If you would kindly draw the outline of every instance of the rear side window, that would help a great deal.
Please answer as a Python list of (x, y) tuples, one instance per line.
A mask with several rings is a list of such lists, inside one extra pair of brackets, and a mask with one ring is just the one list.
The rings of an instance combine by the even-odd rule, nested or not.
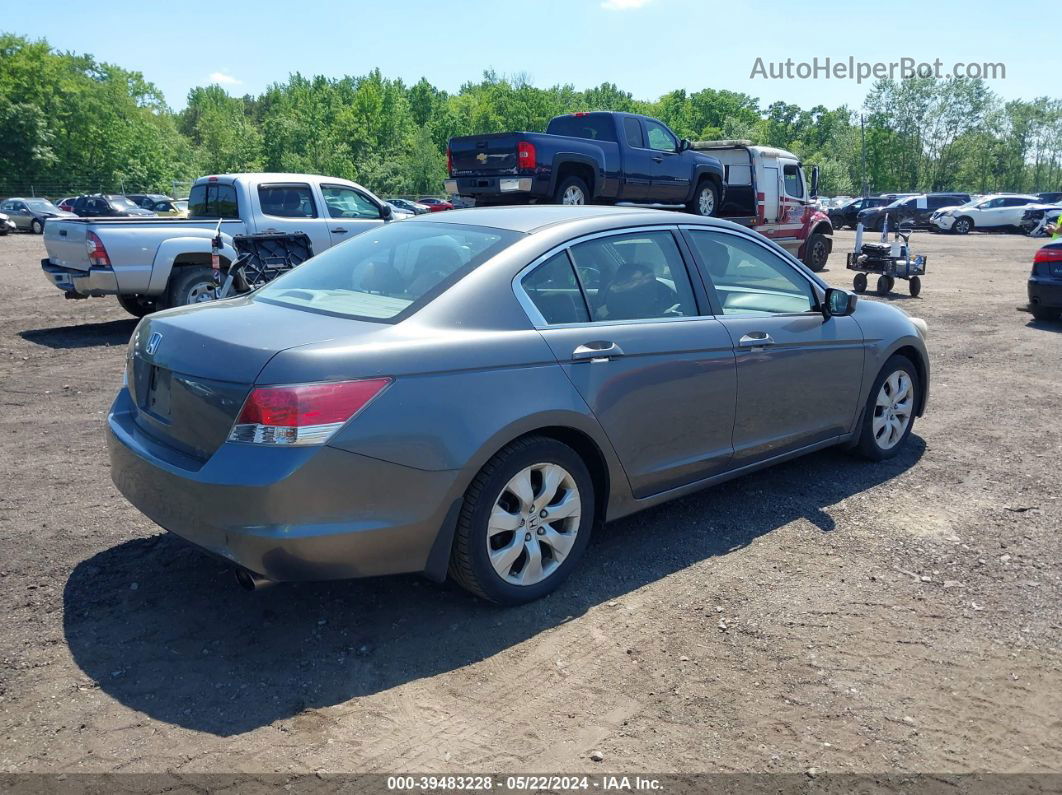
[(263, 214), (291, 218), (316, 218), (317, 214), (311, 190), (309, 184), (286, 184), (282, 185), (259, 185), (258, 194)]
[(256, 299), (331, 314), (361, 319), (397, 322), (428, 303), (463, 276), (520, 238), (522, 234), (507, 230), (458, 224), (406, 221), (384, 225), (362, 233), (317, 255), (292, 271), (262, 287), (256, 294)]
[(552, 118), (547, 128), (547, 134), (561, 135), (603, 141), (616, 141), (612, 117), (602, 114), (573, 115)]
[(613, 321), (680, 317), (697, 315), (696, 303), (682, 257), (671, 233), (662, 230), (609, 236), (580, 243), (570, 249), (589, 303), (593, 321)]
[(626, 141), (628, 146), (636, 148), (644, 148), (640, 122), (635, 118), (625, 117), (623, 123)]
[(521, 284), (525, 292), (548, 324), (556, 324), (588, 322), (589, 316), (582, 292), (567, 253), (562, 251), (539, 266), (522, 280)]
[(190, 192), (188, 206), (190, 218), (233, 219), (239, 219), (239, 215), (235, 187), (230, 184), (208, 183), (193, 185)]

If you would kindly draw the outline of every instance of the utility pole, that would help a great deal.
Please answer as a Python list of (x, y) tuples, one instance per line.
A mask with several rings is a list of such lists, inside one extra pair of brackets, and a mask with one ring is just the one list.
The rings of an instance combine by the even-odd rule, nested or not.
[(860, 117), (861, 131), (861, 158), (862, 162), (861, 169), (861, 181), (862, 195), (865, 199), (869, 194), (869, 189), (866, 172), (866, 151), (865, 128), (865, 119), (862, 113)]

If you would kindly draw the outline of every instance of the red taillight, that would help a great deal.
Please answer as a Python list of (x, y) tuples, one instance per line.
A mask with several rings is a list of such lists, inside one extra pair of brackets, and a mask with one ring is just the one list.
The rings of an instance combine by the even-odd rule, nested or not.
[(247, 398), (229, 437), (229, 441), (271, 444), (321, 444), (370, 402), (391, 382), (391, 377), (362, 380), (304, 385), (255, 388)]
[(90, 231), (86, 236), (86, 245), (90, 267), (100, 267), (111, 268), (111, 262), (108, 254), (101, 240), (95, 233)]
[(518, 164), (518, 168), (525, 169), (534, 169), (536, 166), (536, 151), (534, 145), (530, 142), (522, 141), (517, 144)]
[(1058, 264), (1062, 263), (1062, 247), (1050, 246), (1044, 246), (1035, 252), (1032, 271), (1033, 276), (1041, 276), (1046, 277), (1052, 275), (1052, 271), (1057, 269)]
[(1039, 249), (1034, 256), (1034, 264), (1062, 262), (1062, 247), (1056, 247), (1046, 246)]
[(589, 115), (588, 112), (574, 112), (572, 115), (575, 117), (580, 118)]
[(452, 151), (448, 145), (446, 152), (447, 172), (448, 176), (453, 176), (453, 164)]

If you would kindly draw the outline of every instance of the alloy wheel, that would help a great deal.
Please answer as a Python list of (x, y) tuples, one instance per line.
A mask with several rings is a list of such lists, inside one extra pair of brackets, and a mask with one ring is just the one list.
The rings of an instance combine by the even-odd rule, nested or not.
[(881, 450), (888, 450), (894, 447), (903, 437), (911, 421), (914, 403), (914, 391), (911, 377), (903, 370), (896, 370), (883, 382), (876, 399), (872, 421), (872, 429), (875, 442)]
[(189, 290), (187, 304), (193, 304), (209, 302), (217, 300), (217, 286), (212, 281), (197, 283)]
[(710, 187), (705, 186), (700, 191), (698, 199), (698, 207), (699, 213), (703, 216), (711, 216), (715, 208), (715, 197), (713, 192)]
[(563, 191), (561, 204), (566, 205), (585, 205), (585, 196), (581, 188), (576, 185), (570, 185)]
[(486, 542), (489, 559), (496, 573), (507, 583), (523, 586), (535, 585), (551, 576), (563, 562), (574, 545), (579, 528), (581, 513), (581, 497), (574, 478), (564, 467), (551, 463), (537, 463), (523, 469), (510, 479), (495, 502), (489, 518)]

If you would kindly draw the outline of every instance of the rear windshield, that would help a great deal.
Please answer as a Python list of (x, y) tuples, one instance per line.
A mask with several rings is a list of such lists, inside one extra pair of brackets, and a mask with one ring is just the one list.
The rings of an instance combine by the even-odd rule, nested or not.
[(256, 295), (260, 300), (360, 319), (397, 322), (423, 306), (469, 272), (521, 237), (520, 233), (493, 228), (444, 223), (403, 221), (384, 225), (363, 233), (314, 257), (284, 276), (264, 286)]
[(589, 114), (582, 116), (570, 115), (554, 117), (549, 123), (547, 129), (547, 134), (561, 135), (603, 141), (616, 141), (613, 118), (605, 114)]
[(189, 218), (230, 219), (239, 219), (236, 192), (234, 186), (230, 184), (210, 183), (203, 183), (192, 186), (188, 202)]

